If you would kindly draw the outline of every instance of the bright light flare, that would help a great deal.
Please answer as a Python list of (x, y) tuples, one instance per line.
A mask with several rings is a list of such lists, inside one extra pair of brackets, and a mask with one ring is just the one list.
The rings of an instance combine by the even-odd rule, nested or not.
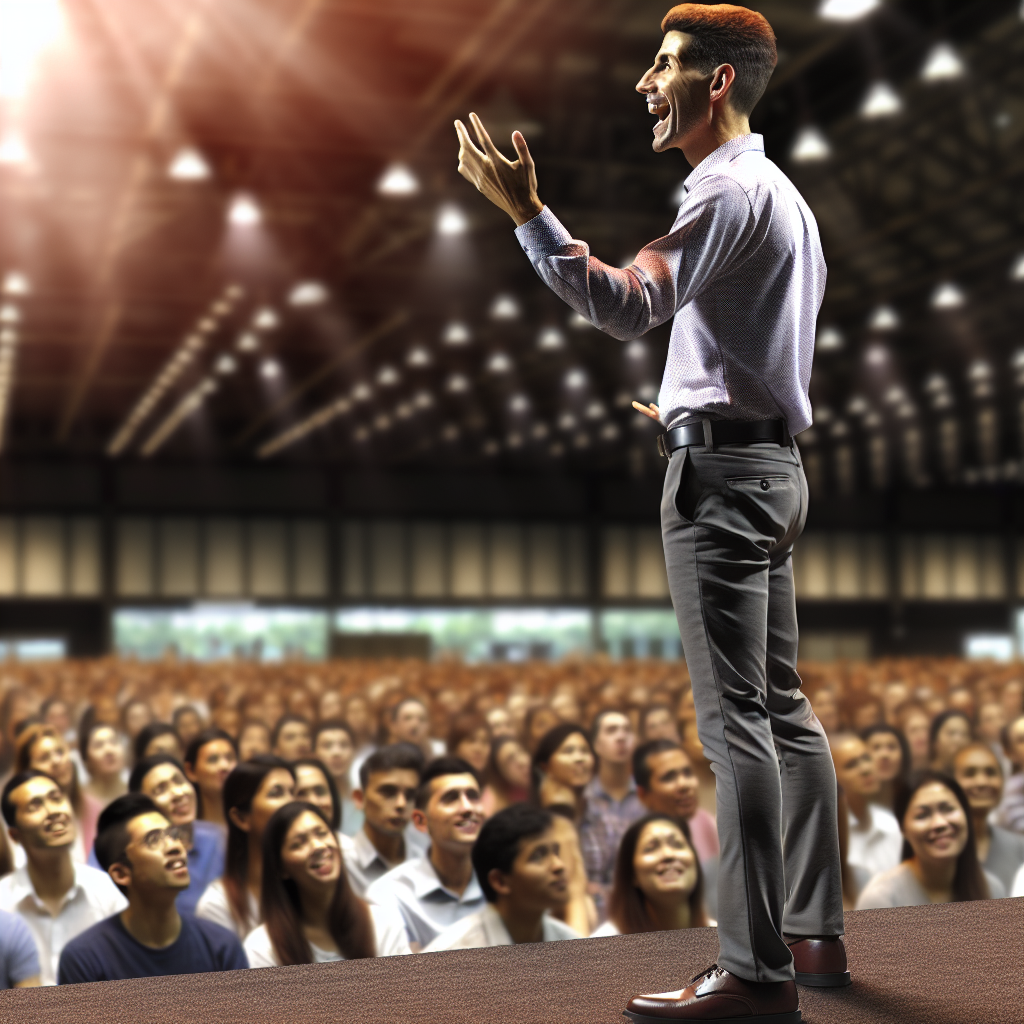
[(11, 271), (6, 274), (3, 283), (3, 294), (12, 296), (27, 295), (31, 290), (31, 286), (27, 278), (24, 274), (17, 271)]
[(922, 79), (929, 82), (947, 81), (959, 78), (965, 73), (965, 65), (950, 43), (940, 42), (933, 47), (927, 57), (921, 72)]
[(436, 225), (439, 235), (452, 236), (465, 233), (469, 227), (468, 221), (461, 209), (453, 204), (449, 204), (442, 207), (439, 212)]
[(15, 167), (26, 166), (31, 162), (31, 156), (23, 138), (19, 132), (10, 129), (0, 140), (0, 165)]
[(240, 194), (234, 198), (229, 208), (227, 221), (234, 226), (252, 226), (258, 224), (262, 221), (262, 212), (253, 197), (245, 194)]
[(377, 183), (377, 191), (382, 195), (396, 197), (401, 197), (416, 194), (420, 187), (418, 180), (410, 169), (404, 164), (392, 164), (384, 173)]
[(964, 292), (955, 284), (948, 281), (937, 286), (931, 297), (931, 305), (937, 309), (953, 309), (963, 306), (965, 302)]
[(188, 147), (178, 151), (168, 168), (168, 175), (172, 180), (187, 181), (196, 181), (209, 179), (212, 173), (209, 165), (198, 150)]
[(897, 114), (902, 108), (902, 101), (890, 84), (880, 81), (874, 83), (869, 90), (860, 109), (860, 115), (866, 119), (878, 119)]
[(806, 126), (799, 133), (794, 143), (791, 153), (791, 159), (795, 162), (806, 163), (823, 161), (831, 155), (831, 148), (828, 141), (819, 129), (813, 126)]
[(852, 21), (863, 17), (878, 7), (880, 0), (822, 0), (819, 10), (819, 14), (823, 19), (838, 21)]
[(60, 38), (64, 30), (64, 18), (59, 0), (0, 0), (0, 97), (7, 99), (20, 99), (26, 94), (36, 71), (39, 60), (45, 51)]

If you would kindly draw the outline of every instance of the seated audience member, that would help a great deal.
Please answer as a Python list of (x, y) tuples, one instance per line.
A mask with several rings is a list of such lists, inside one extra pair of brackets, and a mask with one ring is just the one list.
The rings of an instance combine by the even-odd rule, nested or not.
[(901, 864), (874, 877), (863, 887), (857, 902), (857, 909), (922, 905), (996, 898), (1006, 895), (1002, 883), (984, 871), (978, 861), (968, 801), (960, 786), (953, 778), (934, 771), (924, 771), (896, 793), (895, 810), (904, 835)]
[(263, 836), (263, 863), (261, 910), (264, 923), (249, 934), (244, 945), (250, 967), (257, 968), (411, 953), (402, 920), (395, 914), (367, 904), (355, 894), (347, 880), (337, 836), (320, 807), (297, 800), (278, 809), (268, 823)]
[(321, 761), (314, 757), (306, 757), (290, 763), (295, 776), (294, 800), (312, 804), (320, 810), (331, 825), (336, 834), (341, 835), (341, 806), (334, 780)]
[(1002, 795), (1003, 783), (1002, 766), (986, 742), (976, 742), (960, 749), (954, 759), (954, 777), (966, 794), (970, 807), (975, 844), (979, 862), (986, 871), (998, 878), (1007, 892), (1011, 891), (1016, 873), (1024, 863), (1024, 836), (1006, 830), (989, 822), (990, 815), (999, 805)]
[(1004, 729), (1004, 744), (1007, 757), (1012, 767), (1012, 773), (1006, 781), (1004, 794), (997, 816), (998, 823), (1003, 827), (1018, 833), (1024, 833), (1024, 716), (1019, 716)]
[(364, 815), (363, 825), (343, 851), (348, 878), (357, 895), (363, 897), (374, 882), (409, 857), (419, 855), (423, 849), (422, 845), (411, 847), (412, 813), (423, 765), (420, 749), (409, 744), (393, 744), (381, 748), (369, 756), (360, 767), (360, 786), (353, 794), (357, 806)]
[(580, 841), (579, 832), (573, 818), (573, 811), (571, 807), (555, 804), (546, 809), (552, 813), (554, 836), (559, 845), (561, 859), (566, 869), (568, 900), (562, 907), (553, 909), (551, 913), (581, 936), (589, 935), (601, 919), (596, 900), (591, 893), (593, 887), (588, 879)]
[(197, 819), (197, 801), (194, 787), (185, 776), (183, 766), (174, 758), (166, 754), (156, 754), (143, 759), (136, 764), (129, 779), (129, 791), (142, 794), (150, 798), (165, 817), (178, 829), (187, 854), (190, 882), (188, 888), (179, 894), (176, 904), (180, 913), (193, 914), (202, 894), (224, 872), (225, 846), (223, 831), (215, 825)]
[(594, 937), (705, 926), (709, 924), (703, 901), (703, 879), (699, 860), (691, 842), (685, 821), (674, 814), (652, 813), (635, 822), (624, 834), (616, 859), (613, 887), (608, 901), (609, 920), (593, 933)]
[(101, 808), (107, 806), (112, 800), (126, 792), (127, 786), (123, 775), (124, 767), (124, 748), (116, 728), (109, 724), (95, 721), (80, 730), (78, 748), (84, 765), (89, 775), (89, 780), (84, 787), (85, 792), (97, 800)]
[(447, 740), (447, 753), (451, 756), (465, 760), (482, 778), (486, 772), (491, 748), (490, 732), (484, 719), (476, 715), (460, 715), (454, 721)]
[(647, 743), (656, 740), (668, 740), (678, 744), (680, 739), (677, 725), (671, 710), (666, 704), (650, 704), (640, 712), (638, 732), (640, 743)]
[(183, 749), (187, 751), (192, 743), (200, 733), (204, 731), (205, 725), (202, 718), (196, 708), (190, 705), (186, 705), (176, 709), (172, 716), (172, 724), (178, 736)]
[(551, 812), (526, 804), (518, 804), (499, 812), (482, 826), (472, 852), (472, 864), (487, 904), (443, 931), (426, 947), (425, 952), (579, 938), (580, 934), (548, 912), (564, 908), (569, 896), (567, 875)]
[(411, 947), (415, 952), (423, 949), (444, 929), (482, 908), (485, 897), (473, 870), (471, 853), (484, 819), (480, 782), (470, 766), (460, 759), (444, 757), (427, 764), (418, 788), (412, 816), (415, 827), (430, 838), (430, 847), (426, 855), (405, 861), (374, 882), (367, 891), (367, 901), (398, 911), (404, 922)]
[(166, 754), (181, 762), (184, 755), (184, 750), (173, 727), (167, 723), (159, 722), (151, 722), (143, 728), (135, 738), (133, 753), (133, 765), (147, 757), (157, 754)]
[(828, 736), (839, 730), (839, 705), (834, 692), (826, 687), (816, 691), (810, 699), (813, 712)]
[(528, 750), (534, 755), (542, 739), (560, 724), (573, 725), (577, 723), (564, 723), (553, 709), (546, 705), (540, 705), (529, 709), (525, 716), (524, 723), (524, 733)]
[(242, 724), (238, 736), (237, 748), (239, 761), (247, 761), (260, 754), (267, 754), (271, 752), (271, 731), (265, 723), (256, 719), (247, 719)]
[(76, 861), (84, 863), (92, 847), (101, 806), (98, 800), (84, 791), (80, 784), (77, 768), (68, 745), (52, 728), (39, 724), (27, 726), (17, 737), (16, 748), (15, 771), (20, 773), (30, 770), (40, 771), (52, 778), (68, 795), (75, 821), (75, 841), (72, 854)]
[(280, 717), (276, 723), (271, 738), (271, 754), (290, 762), (308, 756), (312, 753), (312, 732), (309, 722), (302, 716), (288, 713)]
[(530, 755), (519, 741), (513, 736), (503, 736), (494, 740), (488, 762), (483, 800), (485, 813), (489, 816), (515, 803), (524, 802), (529, 799), (531, 771)]
[(906, 703), (898, 712), (898, 727), (905, 738), (910, 752), (909, 771), (920, 771), (928, 768), (930, 742), (929, 738), (931, 718), (926, 708), (918, 703)]
[(134, 751), (135, 743), (140, 732), (154, 720), (153, 712), (148, 702), (141, 698), (133, 698), (125, 703), (121, 710), (120, 719), (120, 731), (125, 740), (127, 750)]
[(1003, 745), (1002, 739), (1007, 720), (1004, 708), (1001, 702), (997, 700), (990, 700), (982, 703), (978, 709), (976, 729), (976, 738), (987, 745), (999, 761), (1005, 778), (1012, 770)]
[(509, 713), (506, 708), (498, 706), (486, 711), (485, 718), (491, 737), (492, 743), (505, 738), (516, 738), (516, 730)]
[(189, 885), (188, 859), (178, 826), (172, 825), (149, 798), (135, 792), (114, 800), (100, 817), (96, 843), (97, 859), (126, 898), (129, 906), (87, 929), (66, 945), (59, 960), (58, 983), (69, 984), (165, 975), (201, 973), (246, 968), (248, 964), (237, 937), (227, 929), (177, 912), (176, 899)]
[(38, 952), (41, 984), (56, 984), (59, 958), (66, 943), (96, 923), (124, 908), (125, 900), (104, 872), (73, 860), (71, 852), (75, 840), (76, 828), (70, 801), (65, 791), (50, 776), (31, 770), (15, 775), (3, 789), (2, 814), (13, 839), (20, 843), (26, 856), (26, 864), (0, 880), (0, 909), (18, 915), (30, 929)]
[(295, 774), (288, 763), (272, 755), (259, 755), (251, 760), (237, 765), (224, 784), (223, 801), (228, 830), (224, 874), (209, 885), (197, 904), (196, 915), (232, 930), (243, 940), (260, 922), (260, 897), (262, 872), (262, 834), (267, 822), (278, 808), (294, 800)]
[(948, 774), (952, 772), (953, 760), (958, 750), (972, 741), (971, 723), (965, 712), (958, 710), (947, 710), (935, 716), (930, 726), (929, 741), (929, 763), (932, 770)]
[(408, 697), (399, 701), (391, 710), (389, 717), (389, 738), (391, 743), (408, 743), (420, 748), (426, 760), (443, 753), (443, 744), (430, 738), (429, 714), (426, 706), (419, 698)]
[[(532, 761), (533, 801), (543, 807), (561, 805), (573, 808), (575, 822), (580, 825), (586, 817), (586, 789), (594, 776), (596, 758), (589, 738), (581, 726), (563, 722), (550, 730), (538, 742)], [(599, 823), (596, 815), (591, 822), (595, 825)]]
[(341, 833), (347, 836), (354, 836), (359, 830), (363, 821), (363, 814), (356, 806), (352, 798), (351, 768), (356, 754), (356, 741), (354, 733), (347, 723), (338, 719), (329, 719), (319, 723), (314, 731), (313, 744), (313, 755), (323, 763), (333, 780), (341, 802)]
[(891, 810), (893, 803), (895, 786), (899, 783), (904, 783), (910, 771), (910, 751), (906, 740), (897, 728), (886, 724), (873, 724), (862, 731), (861, 737), (865, 743), (871, 756), (875, 774), (879, 782), (879, 792), (872, 802), (877, 803)]
[(212, 728), (202, 731), (193, 737), (186, 750), (184, 761), (186, 775), (195, 787), (198, 801), (198, 818), (227, 830), (223, 798), (223, 788), (227, 778), (238, 763), (237, 750), (232, 738), (221, 730)]
[(40, 973), (39, 958), (33, 936), (25, 922), (15, 914), (0, 909), (0, 989), (39, 987), (40, 983)]
[(855, 734), (838, 734), (831, 737), (831, 749), (838, 783), (843, 789), (848, 809), (848, 864), (856, 871), (858, 888), (870, 877), (895, 867), (899, 864), (902, 841), (899, 824), (892, 812), (872, 801), (878, 796), (881, 786), (874, 769), (874, 763), (866, 744)]
[(52, 728), (69, 743), (75, 742), (76, 736), (72, 723), (72, 710), (67, 701), (57, 696), (44, 701), (39, 710), (39, 717), (42, 722)]

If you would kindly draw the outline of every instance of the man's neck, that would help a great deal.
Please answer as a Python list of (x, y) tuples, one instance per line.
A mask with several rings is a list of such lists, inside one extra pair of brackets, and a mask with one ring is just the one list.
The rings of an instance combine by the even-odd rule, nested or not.
[(688, 163), (694, 168), (721, 146), (735, 138), (751, 134), (748, 118), (727, 109), (720, 114), (715, 112), (710, 122), (701, 126), (700, 130), (690, 134), (680, 147)]
[(54, 915), (58, 912), (64, 898), (75, 883), (75, 874), (70, 845), (65, 847), (45, 849), (26, 849), (28, 874), (35, 893)]
[(444, 887), (461, 896), (471, 881), (473, 872), (470, 849), (449, 850), (432, 843), (429, 854), (430, 861)]
[(499, 897), (494, 905), (514, 943), (538, 942), (543, 941), (543, 910), (518, 906), (511, 900), (505, 897)]
[(384, 832), (376, 828), (369, 820), (365, 818), (363, 826), (363, 831), (373, 847), (385, 862), (390, 865), (397, 865), (405, 860), (405, 840), (402, 834), (393, 834)]
[(600, 782), (605, 791), (617, 801), (624, 799), (631, 789), (631, 772), (629, 762), (611, 762), (602, 758), (599, 771)]
[(148, 895), (144, 903), (137, 894), (129, 894), (129, 906), (120, 915), (122, 922), (129, 933), (138, 941), (145, 946), (156, 949), (162, 949), (174, 943), (180, 935), (181, 927), (181, 919), (176, 907), (177, 890), (161, 890), (157, 893)]

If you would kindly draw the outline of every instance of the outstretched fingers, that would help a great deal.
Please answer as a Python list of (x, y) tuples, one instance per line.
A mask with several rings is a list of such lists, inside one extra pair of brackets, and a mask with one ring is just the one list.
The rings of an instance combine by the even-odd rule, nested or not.
[(478, 141), (482, 149), (495, 163), (502, 161), (507, 164), (511, 164), (500, 152), (494, 144), (477, 113), (471, 112), (469, 116), (475, 132)]
[(512, 142), (521, 163), (528, 171), (532, 172), (534, 167), (534, 163), (526, 142), (525, 138), (520, 131), (517, 130), (512, 133)]

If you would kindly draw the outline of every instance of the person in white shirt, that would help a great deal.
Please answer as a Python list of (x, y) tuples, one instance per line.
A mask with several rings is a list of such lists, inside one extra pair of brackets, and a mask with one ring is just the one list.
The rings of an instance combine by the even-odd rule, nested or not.
[(484, 895), (473, 868), (471, 853), (484, 819), (480, 781), (471, 767), (460, 758), (443, 757), (427, 765), (417, 792), (413, 818), (416, 828), (429, 835), (431, 844), (427, 855), (407, 861), (388, 872), (368, 888), (367, 901), (399, 912), (404, 922), (411, 947), (416, 953), (429, 945), (441, 931), (484, 907)]
[(244, 947), (251, 967), (267, 967), (411, 953), (401, 918), (381, 907), (370, 907), (353, 892), (346, 876), (337, 835), (321, 808), (304, 801), (294, 801), (278, 809), (268, 823), (263, 836), (263, 869), (261, 895), (261, 911), (264, 923), (247, 936)]
[(425, 952), (580, 938), (572, 928), (548, 913), (564, 906), (569, 898), (568, 878), (550, 811), (526, 804), (516, 804), (497, 813), (484, 824), (472, 852), (473, 868), (487, 901), (486, 906), (444, 930), (425, 948)]
[(40, 966), (40, 980), (43, 985), (56, 985), (60, 954), (68, 942), (98, 922), (124, 909), (128, 904), (106, 873), (73, 860), (72, 851), (76, 836), (74, 816), (68, 796), (52, 778), (39, 771), (28, 770), (13, 777), (5, 786), (1, 800), (3, 816), (12, 836), (25, 850), (26, 864), (0, 880), (0, 909), (18, 914), (30, 929), (38, 951)]
[(831, 749), (838, 783), (843, 789), (849, 810), (849, 832), (847, 862), (868, 878), (896, 867), (900, 863), (903, 840), (898, 821), (892, 812), (871, 801), (881, 793), (881, 782), (876, 773), (873, 759), (867, 745), (855, 734), (841, 734), (832, 738)]
[[(357, 895), (364, 896), (372, 884), (411, 855), (422, 855), (426, 847), (422, 844), (412, 847), (410, 832), (412, 812), (423, 766), (422, 753), (412, 744), (401, 743), (383, 747), (370, 755), (359, 769), (360, 786), (353, 791), (353, 800), (364, 816), (363, 825), (342, 848), (348, 876)], [(424, 836), (413, 827), (412, 831), (422, 840)]]

